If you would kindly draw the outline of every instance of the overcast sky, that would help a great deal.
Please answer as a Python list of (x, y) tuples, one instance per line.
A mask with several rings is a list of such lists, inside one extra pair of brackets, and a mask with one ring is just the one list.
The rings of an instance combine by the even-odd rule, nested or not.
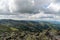
[(8, 19), (21, 20), (53, 20), (60, 21), (60, 0), (0, 0), (0, 19)]

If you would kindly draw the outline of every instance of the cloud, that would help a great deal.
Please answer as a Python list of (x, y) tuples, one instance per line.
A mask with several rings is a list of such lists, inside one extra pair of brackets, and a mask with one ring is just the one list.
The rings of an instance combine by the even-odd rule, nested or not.
[(51, 3), (48, 7), (49, 8), (52, 10), (55, 10), (53, 11), (58, 12), (60, 9), (60, 5), (56, 3), (55, 5), (55, 3)]
[(0, 10), (4, 11), (5, 14), (5, 12), (9, 13), (7, 12), (12, 13), (39, 13), (40, 8), (42, 8), (50, 3), (50, 1), (48, 0), (43, 1), (45, 0), (1, 0), (0, 3)]
[(33, 13), (34, 9), (35, 9), (33, 5), (32, 6), (32, 1), (28, 0), (15, 0), (16, 8), (17, 8), (16, 11), (20, 13)]
[(16, 7), (16, 9), (17, 7), (16, 12), (23, 13), (39, 13), (40, 8), (42, 8), (50, 3), (50, 1), (48, 0), (43, 1), (45, 0), (15, 0)]
[(60, 20), (60, 17), (59, 19), (60, 15), (60, 2), (59, 4), (60, 0), (0, 0), (0, 19), (13, 19), (17, 20), (15, 19), (20, 20)]

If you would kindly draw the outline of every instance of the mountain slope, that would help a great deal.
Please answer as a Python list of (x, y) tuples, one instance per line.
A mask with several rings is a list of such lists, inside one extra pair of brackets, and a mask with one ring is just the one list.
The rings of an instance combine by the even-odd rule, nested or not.
[[(0, 20), (0, 40), (25, 40), (23, 39), (28, 40), (51, 40), (49, 39), (53, 40), (50, 38), (57, 39), (59, 37), (57, 36), (55, 35), (59, 35), (60, 33), (60, 24), (55, 24), (51, 22), (41, 21), (33, 21), (19, 20), (9, 20), (11, 19), (7, 20), (3, 19), (5, 20)], [(54, 37), (51, 37), (52, 36)], [(54, 38), (55, 37), (57, 38)]]
[(59, 25), (60, 26), (59, 24), (52, 24), (51, 22), (47, 22), (41, 21), (42, 22), (34, 21), (28, 21), (24, 20), (26, 21), (22, 20), (18, 21), (20, 20), (0, 20), (0, 25), (4, 25), (9, 27), (13, 27), (19, 29), (19, 30), (23, 30), (28, 31), (26, 30), (31, 31), (41, 31), (45, 29), (51, 28), (60, 29)]

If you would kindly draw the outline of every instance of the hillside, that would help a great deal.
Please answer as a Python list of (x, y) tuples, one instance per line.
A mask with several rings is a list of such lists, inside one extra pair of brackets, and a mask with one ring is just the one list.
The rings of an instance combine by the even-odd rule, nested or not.
[[(53, 36), (55, 37), (58, 36), (60, 34), (60, 24), (54, 24), (52, 22), (46, 22), (46, 21), (26, 21), (26, 20), (10, 20), (10, 19), (9, 20), (4, 19), (4, 20), (0, 20), (0, 40), (4, 40), (5, 39), (5, 40), (13, 40), (14, 38), (15, 40), (48, 40), (48, 39), (51, 39), (51, 37), (48, 38), (48, 35), (52, 34), (52, 36)], [(45, 34), (48, 34), (48, 35)], [(41, 36), (43, 36), (41, 37)], [(32, 38), (31, 38), (32, 37)], [(42, 38), (43, 37), (43, 38)]]

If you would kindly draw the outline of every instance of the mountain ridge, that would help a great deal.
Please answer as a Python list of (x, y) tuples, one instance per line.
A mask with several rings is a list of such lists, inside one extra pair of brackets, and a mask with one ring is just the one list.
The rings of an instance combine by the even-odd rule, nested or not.
[[(57, 24), (51, 22), (45, 21), (33, 21), (27, 20), (29, 21), (25, 20), (15, 20), (7, 19), (9, 20), (5, 19), (2, 19), (4, 20), (0, 20), (0, 24), (2, 25), (6, 25), (10, 27), (10, 26), (20, 29), (25, 30), (30, 29), (28, 30), (34, 31), (39, 30), (37, 31), (41, 30), (39, 31), (46, 29), (48, 29), (51, 25), (51, 28), (60, 29), (59, 25), (60, 26), (60, 24)], [(57, 25), (59, 26), (57, 27), (56, 28)], [(57, 23), (58, 23), (58, 22), (57, 21)], [(55, 25), (55, 26), (54, 26), (54, 25)]]

